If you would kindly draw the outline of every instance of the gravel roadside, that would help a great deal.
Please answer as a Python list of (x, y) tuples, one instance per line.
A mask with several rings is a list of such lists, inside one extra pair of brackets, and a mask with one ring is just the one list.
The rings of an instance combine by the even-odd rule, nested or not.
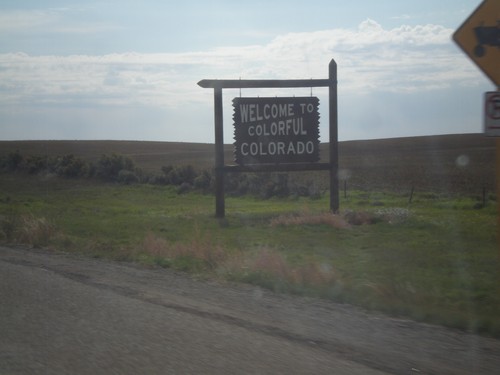
[[(84, 357), (91, 358), (94, 364), (82, 364), (79, 373), (132, 373), (138, 369), (150, 370), (142, 373), (244, 373), (328, 373), (337, 365), (335, 373), (452, 374), (497, 374), (500, 367), (500, 341), (441, 327), (364, 311), (353, 306), (315, 299), (276, 294), (253, 286), (201, 280), (168, 269), (147, 268), (134, 264), (90, 259), (71, 254), (55, 253), (44, 250), (0, 247), (1, 284), (0, 333), (0, 374), (43, 373), (62, 373)], [(108, 353), (108, 357), (126, 359), (120, 366), (98, 353)], [(69, 317), (67, 321), (56, 319), (59, 312)], [(156, 335), (158, 327), (163, 327), (164, 335)], [(72, 336), (72, 340), (61, 339), (66, 333)], [(42, 344), (55, 345), (52, 351)], [(37, 337), (28, 338), (32, 331)], [(42, 349), (46, 350), (44, 363)], [(32, 304), (30, 312), (25, 307)]]

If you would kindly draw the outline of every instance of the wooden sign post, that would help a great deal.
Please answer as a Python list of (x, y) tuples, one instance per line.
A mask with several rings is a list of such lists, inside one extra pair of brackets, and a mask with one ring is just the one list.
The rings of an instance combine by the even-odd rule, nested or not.
[[(332, 59), (329, 65), (329, 79), (277, 80), (202, 80), (197, 84), (203, 88), (214, 88), (215, 162), (216, 218), (225, 217), (224, 176), (226, 172), (266, 172), (309, 171), (330, 170), (330, 210), (336, 214), (339, 209), (338, 166), (338, 120), (337, 97), (337, 63)], [(306, 87), (329, 87), (329, 153), (330, 159), (328, 163), (317, 162), (319, 158), (318, 130), (315, 124), (319, 120), (317, 98), (240, 98), (233, 101), (241, 122), (245, 123), (246, 127), (235, 143), (240, 149), (235, 151), (237, 165), (225, 165), (224, 157), (222, 89), (231, 88), (303, 88)], [(264, 137), (262, 141), (257, 140), (260, 135)]]

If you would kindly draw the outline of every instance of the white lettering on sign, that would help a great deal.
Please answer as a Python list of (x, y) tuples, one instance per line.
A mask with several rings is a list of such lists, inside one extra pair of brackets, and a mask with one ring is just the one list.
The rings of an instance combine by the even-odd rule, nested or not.
[(277, 122), (267, 123), (252, 125), (248, 127), (248, 135), (253, 137), (254, 136), (277, 136), (300, 135), (307, 135), (307, 132), (304, 127), (304, 123), (303, 118), (292, 118), (294, 119), (281, 120)]
[(307, 113), (312, 113), (314, 110), (314, 105), (310, 103), (300, 103), (302, 114), (304, 114), (307, 108)]
[(258, 121), (273, 119), (284, 117), (291, 117), (295, 116), (293, 103), (273, 104), (264, 104), (261, 109), (261, 105), (252, 103), (250, 104), (240, 104), (241, 123), (253, 122)]
[(240, 98), (233, 99), (235, 132), (235, 161), (239, 164), (315, 162), (319, 160), (319, 117), (318, 110), (319, 100), (315, 97), (259, 98)]
[(254, 156), (261, 155), (259, 156), (274, 155), (291, 155), (312, 154), (314, 151), (314, 143), (311, 141), (303, 142), (299, 141), (286, 143), (281, 141), (265, 143), (262, 142), (242, 143), (240, 149), (241, 155), (246, 156)]

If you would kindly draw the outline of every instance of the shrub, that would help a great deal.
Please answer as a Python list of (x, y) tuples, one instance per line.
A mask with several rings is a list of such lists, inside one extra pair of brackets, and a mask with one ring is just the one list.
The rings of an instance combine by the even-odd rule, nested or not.
[(96, 169), (96, 176), (106, 181), (118, 181), (120, 171), (124, 170), (133, 172), (135, 168), (133, 162), (130, 158), (119, 155), (114, 153), (110, 155), (102, 155), (97, 164)]
[(173, 185), (180, 185), (184, 183), (193, 184), (196, 177), (196, 173), (194, 169), (190, 164), (186, 166), (179, 166), (175, 167), (171, 166), (163, 166), (162, 170), (166, 177), (167, 183)]
[(167, 181), (166, 176), (162, 175), (152, 175), (148, 177), (147, 183), (154, 185), (163, 185), (167, 184)]
[(279, 197), (284, 197), (288, 196), (289, 192), (288, 185), (288, 174), (273, 174), (268, 177), (268, 179), (265, 184), (263, 184), (260, 190), (260, 196), (264, 198)]
[(162, 166), (161, 169), (165, 176), (168, 176), (169, 174), (174, 168), (172, 165), (167, 165), (169, 166)]
[(226, 175), (225, 184), (225, 190), (229, 193), (238, 196), (248, 194), (267, 199), (273, 197), (285, 197), (289, 195), (290, 191), (288, 185), (288, 174), (280, 173), (247, 173), (243, 174), (232, 174)]
[(213, 177), (212, 179), (212, 174), (207, 170), (205, 170), (195, 178), (193, 184), (195, 188), (205, 190), (203, 191), (207, 191), (211, 188)]
[(47, 157), (37, 156), (32, 155), (27, 157), (24, 162), (24, 168), (27, 172), (31, 174), (35, 174), (40, 173), (48, 169), (48, 159)]
[(126, 184), (138, 183), (139, 179), (137, 175), (133, 172), (129, 170), (127, 170), (123, 169), (119, 171), (117, 181), (121, 183)]
[(69, 154), (56, 158), (53, 166), (52, 167), (54, 171), (58, 176), (65, 177), (73, 178), (80, 177), (85, 177), (88, 172), (88, 167), (85, 161), (77, 157), (76, 158), (73, 154)]
[(184, 194), (190, 192), (192, 189), (192, 185), (186, 182), (183, 182), (177, 189), (177, 193), (180, 194)]
[(19, 169), (24, 159), (20, 152), (19, 151), (15, 151), (8, 154), (2, 161), (2, 169), (6, 171), (11, 172), (15, 171)]

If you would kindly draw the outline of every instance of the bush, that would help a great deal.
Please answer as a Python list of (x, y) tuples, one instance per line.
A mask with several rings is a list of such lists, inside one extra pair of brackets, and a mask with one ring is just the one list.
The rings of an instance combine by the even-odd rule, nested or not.
[(194, 169), (190, 164), (186, 166), (179, 166), (175, 167), (171, 166), (163, 166), (162, 170), (166, 178), (167, 184), (174, 185), (178, 186), (184, 183), (193, 184), (196, 177), (197, 177), (196, 173)]
[(4, 157), (1, 164), (2, 170), (6, 171), (11, 172), (15, 171), (19, 169), (24, 159), (20, 152), (18, 151), (17, 151), (9, 153), (6, 157)]
[(54, 166), (50, 166), (54, 169), (53, 170), (58, 176), (65, 177), (73, 178), (80, 177), (86, 177), (88, 173), (88, 166), (86, 162), (81, 159), (76, 157), (72, 154), (70, 154), (55, 158)]
[(263, 198), (280, 197), (284, 197), (288, 196), (289, 192), (288, 185), (288, 174), (272, 174), (266, 184), (263, 185), (263, 189), (261, 190), (260, 194)]
[(129, 158), (114, 153), (110, 155), (102, 155), (97, 164), (96, 169), (96, 176), (106, 181), (119, 181), (119, 175), (121, 171), (128, 171), (132, 172), (135, 170), (133, 161)]
[(211, 173), (207, 170), (205, 170), (195, 178), (193, 184), (196, 189), (201, 189), (204, 191), (208, 191), (211, 187), (213, 178)]
[(121, 183), (127, 184), (138, 183), (139, 179), (137, 175), (133, 172), (128, 170), (123, 169), (119, 171), (117, 181)]
[(87, 177), (89, 174), (90, 168), (87, 162), (71, 154), (63, 155), (64, 156), (51, 157), (35, 155), (31, 155), (24, 157), (17, 151), (9, 154), (1, 160), (1, 169), (8, 172), (21, 171), (31, 174), (36, 174), (44, 172), (48, 172), (63, 177), (75, 178), (78, 177)]
[[(133, 159), (117, 154), (103, 154), (96, 163), (88, 162), (71, 154), (51, 157), (43, 156), (32, 156), (24, 157), (17, 151), (0, 158), (0, 170), (7, 171), (24, 171), (31, 174), (35, 174), (44, 172), (67, 178), (85, 178), (96, 177), (107, 182), (116, 182), (125, 184), (140, 183), (147, 183), (157, 185), (173, 185), (178, 187), (178, 193), (184, 193), (196, 188), (205, 192), (213, 191), (214, 180), (213, 171), (207, 170), (198, 173), (192, 165), (175, 166), (169, 165), (160, 167), (163, 174), (155, 175), (145, 173), (134, 165)], [(273, 197), (286, 197), (291, 194), (299, 196), (322, 196), (314, 182), (308, 181), (304, 184), (303, 180), (299, 184), (289, 177), (289, 173), (245, 173), (237, 174), (229, 173), (225, 175), (225, 193), (239, 196), (248, 194), (260, 198), (267, 199)]]
[(47, 157), (37, 156), (32, 155), (27, 157), (24, 162), (24, 168), (27, 172), (31, 174), (35, 174), (40, 173), (47, 170), (48, 166), (48, 159)]
[(248, 173), (244, 174), (232, 174), (226, 175), (225, 184), (225, 190), (229, 193), (238, 196), (248, 194), (267, 199), (273, 197), (285, 197), (289, 195), (290, 191), (288, 185), (288, 174), (280, 173)]
[(154, 185), (165, 185), (167, 184), (167, 180), (165, 176), (161, 175), (152, 175), (148, 177), (147, 183)]
[(183, 182), (177, 189), (177, 193), (179, 194), (183, 194), (187, 193), (192, 190), (192, 185), (186, 182)]
[(169, 166), (162, 166), (161, 169), (165, 176), (168, 176), (169, 174), (174, 168), (172, 165), (167, 165)]

